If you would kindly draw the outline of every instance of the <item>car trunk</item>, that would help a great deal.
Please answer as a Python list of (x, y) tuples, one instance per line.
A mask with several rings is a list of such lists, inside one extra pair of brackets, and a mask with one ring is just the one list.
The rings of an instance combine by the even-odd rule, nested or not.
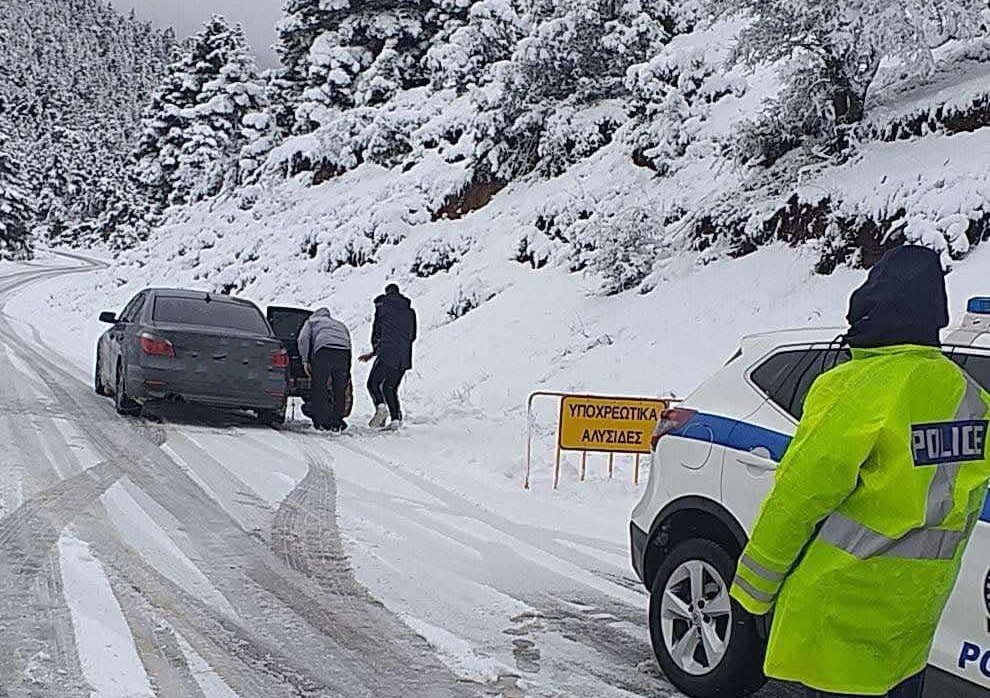
[(290, 361), (289, 374), (289, 394), (293, 396), (305, 396), (309, 394), (310, 383), (304, 369), (304, 360), (300, 353), (298, 342), (298, 334), (313, 312), (304, 309), (281, 307), (269, 307), (266, 312), (267, 317), (276, 337), (281, 341), (289, 356)]
[(280, 342), (276, 338), (230, 329), (221, 329), (189, 325), (158, 323), (154, 332), (171, 343), (175, 353), (174, 361), (180, 365), (185, 376), (195, 379), (199, 393), (233, 397), (258, 390), (259, 386), (264, 387), (272, 380), (273, 358), (282, 348)]

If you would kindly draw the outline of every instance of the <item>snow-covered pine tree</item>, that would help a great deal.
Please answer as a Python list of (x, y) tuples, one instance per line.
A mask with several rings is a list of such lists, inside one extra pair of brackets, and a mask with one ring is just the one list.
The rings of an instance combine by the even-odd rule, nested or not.
[(218, 67), (215, 78), (204, 83), (195, 107), (188, 110), (186, 115), (191, 125), (189, 139), (180, 152), (180, 165), (177, 171), (176, 191), (179, 197), (194, 201), (218, 194), (229, 175), (235, 175), (241, 150), (251, 139), (259, 139), (264, 135), (255, 131), (261, 124), (255, 117), (267, 107), (267, 97), (241, 26), (229, 26), (222, 18), (217, 16), (208, 21), (205, 29), (209, 48), (204, 57), (206, 63)]
[(296, 86), (303, 80), (303, 89), (299, 93), (295, 127), (297, 131), (307, 132), (332, 119), (334, 112), (356, 106), (373, 106), (383, 103), (399, 91), (429, 83), (429, 74), (423, 60), (432, 43), (438, 36), (447, 37), (466, 22), (471, 0), (323, 0), (319, 2), (307, 0), (288, 0), (286, 18), (280, 25), (279, 53), (285, 66), (284, 80), (288, 86)]
[(229, 175), (235, 174), (241, 150), (247, 143), (249, 133), (245, 131), (245, 117), (262, 112), (266, 104), (265, 92), (241, 28), (229, 25), (220, 15), (209, 19), (169, 69), (164, 82), (156, 92), (143, 120), (144, 128), (135, 153), (134, 177), (141, 187), (146, 198), (158, 211), (170, 205), (190, 203), (219, 193)]
[(432, 84), (436, 88), (454, 88), (461, 91), (472, 85), (487, 84), (493, 77), (491, 67), (495, 64), (510, 58), (517, 44), (528, 32), (528, 19), (525, 13), (522, 0), (479, 0), (471, 4), (466, 23), (456, 26), (444, 40), (435, 42), (425, 58)]
[(699, 4), (693, 0), (676, 3), (603, 0), (534, 0), (531, 6), (533, 29), (518, 45), (493, 88), (480, 94), (477, 138), (487, 153), (486, 164), (497, 178), (508, 180), (538, 167), (549, 176), (608, 142), (619, 125), (615, 112), (591, 116), (585, 108), (627, 95), (625, 78), (628, 68), (657, 54), (672, 35), (689, 30), (697, 19)]
[(34, 212), (22, 165), (12, 155), (5, 151), (5, 143), (0, 140), (0, 259), (22, 259), (31, 257), (30, 231), (34, 220)]
[(984, 0), (814, 0), (798, 3), (787, 0), (718, 0), (717, 7), (722, 14), (750, 13), (754, 20), (742, 31), (735, 53), (737, 58), (752, 63), (787, 61), (783, 76), (787, 86), (778, 99), (769, 107), (767, 121), (749, 125), (743, 141), (758, 152), (742, 152), (740, 157), (773, 160), (773, 155), (808, 136), (826, 140), (830, 148), (845, 148), (849, 127), (863, 119), (871, 85), (884, 59), (898, 60), (904, 70), (923, 76), (933, 67), (932, 49), (950, 39), (970, 37), (980, 30), (981, 13), (986, 7)]

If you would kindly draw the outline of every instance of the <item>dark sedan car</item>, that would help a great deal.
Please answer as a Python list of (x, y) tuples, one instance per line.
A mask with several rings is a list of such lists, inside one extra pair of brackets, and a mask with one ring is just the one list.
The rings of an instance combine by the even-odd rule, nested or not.
[(145, 403), (159, 401), (199, 404), (224, 408), (250, 410), (264, 423), (281, 424), (285, 420), (289, 356), (259, 308), (249, 301), (199, 291), (148, 289), (140, 293), (128, 303), (119, 316), (109, 312), (101, 313), (100, 320), (113, 326), (100, 338), (97, 351), (95, 389), (100, 395), (113, 396), (119, 414), (138, 415)]

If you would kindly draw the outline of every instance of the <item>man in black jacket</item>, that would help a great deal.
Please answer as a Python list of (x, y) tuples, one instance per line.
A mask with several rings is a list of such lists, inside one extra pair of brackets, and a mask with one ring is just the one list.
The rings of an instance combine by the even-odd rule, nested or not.
[(385, 294), (375, 300), (376, 310), (372, 333), (372, 352), (359, 358), (363, 363), (375, 359), (368, 383), (368, 389), (377, 410), (369, 425), (374, 428), (384, 428), (390, 417), (389, 429), (401, 428), (403, 419), (398, 394), (398, 390), (406, 372), (412, 368), (412, 348), (417, 336), (417, 319), (410, 300), (401, 294), (397, 285), (391, 283), (385, 290)]

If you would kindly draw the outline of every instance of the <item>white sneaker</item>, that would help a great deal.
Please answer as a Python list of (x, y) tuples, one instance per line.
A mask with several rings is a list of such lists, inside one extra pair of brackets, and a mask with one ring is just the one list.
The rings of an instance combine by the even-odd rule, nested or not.
[(376, 428), (380, 429), (385, 427), (389, 416), (389, 411), (386, 405), (378, 405), (375, 414), (369, 422), (369, 426), (372, 428)]
[(397, 431), (401, 429), (403, 425), (403, 420), (393, 420), (387, 425), (386, 429), (390, 431)]

